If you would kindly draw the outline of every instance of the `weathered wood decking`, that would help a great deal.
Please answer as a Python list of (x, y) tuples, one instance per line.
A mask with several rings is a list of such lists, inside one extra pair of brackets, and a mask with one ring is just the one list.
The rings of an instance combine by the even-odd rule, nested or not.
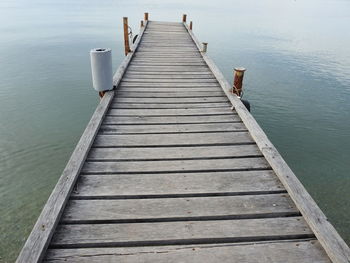
[(42, 212), (19, 257), (17, 262), (37, 262), (41, 260), (49, 262), (331, 262), (349, 262), (349, 249), (286, 164), (253, 118), (236, 96), (230, 93), (230, 86), (210, 59), (199, 51), (199, 44), (185, 23), (147, 22), (138, 39), (115, 76), (116, 91), (108, 92), (101, 101), (59, 181)]

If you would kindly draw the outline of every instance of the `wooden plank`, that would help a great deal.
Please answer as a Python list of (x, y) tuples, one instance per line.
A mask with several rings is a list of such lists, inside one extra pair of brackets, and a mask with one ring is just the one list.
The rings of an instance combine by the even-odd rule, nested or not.
[[(199, 88), (206, 87), (219, 87), (219, 85), (218, 84), (214, 82), (215, 83), (138, 83), (124, 82), (120, 84), (119, 87), (163, 87), (168, 88), (187, 87), (189, 88), (194, 87), (201, 87)], [(226, 97), (222, 96), (225, 100), (229, 100)]]
[(130, 66), (145, 67), (156, 67), (160, 66), (169, 67), (183, 67), (194, 66), (202, 66), (206, 64), (202, 62), (176, 62), (170, 61), (160, 62), (158, 61), (154, 62), (150, 61), (148, 62), (132, 62)]
[(200, 97), (180, 98), (174, 98), (170, 97), (166, 98), (136, 98), (118, 97), (113, 100), (114, 103), (153, 103), (151, 104), (158, 103), (166, 103), (170, 104), (185, 103), (209, 103), (228, 102), (227, 98), (222, 96), (217, 96), (219, 97)]
[(130, 71), (132, 72), (128, 72), (123, 76), (126, 78), (145, 79), (189, 79), (211, 79), (216, 78), (211, 73), (195, 74), (180, 74), (176, 73), (170, 74), (160, 74), (162, 75), (154, 74), (145, 74), (137, 73)]
[(153, 117), (142, 116), (130, 117), (121, 117), (123, 116), (118, 117), (106, 116), (104, 120), (103, 124), (116, 125), (126, 125), (126, 124), (130, 125), (149, 124), (149, 125), (154, 124), (180, 124), (213, 123), (224, 123), (241, 122), (241, 119), (236, 115), (231, 115), (213, 116), (207, 115), (209, 116), (180, 116), (182, 117), (175, 116)]
[(161, 262), (173, 263), (184, 262), (200, 263), (204, 262), (219, 263), (230, 263), (234, 261), (244, 263), (269, 263), (273, 262), (278, 263), (308, 263), (312, 262), (323, 263), (329, 263), (331, 262), (325, 253), (317, 240), (291, 240), (289, 241), (275, 241), (233, 244), (201, 245), (167, 246), (150, 246), (146, 247), (110, 248), (69, 249), (50, 249), (45, 262), (56, 262), (54, 263), (67, 262), (77, 263), (83, 261), (87, 263), (108, 262), (122, 262), (135, 263), (142, 262), (146, 263)]
[(149, 91), (147, 92), (134, 91), (133, 88), (129, 89), (126, 87), (121, 87), (118, 91), (118, 98), (127, 98), (125, 97), (134, 98), (198, 98), (202, 97), (207, 98), (213, 97), (217, 98), (218, 97), (222, 97), (226, 98), (223, 93), (220, 89), (215, 87), (210, 91), (203, 91), (199, 90), (191, 91), (187, 91), (187, 89), (183, 89), (179, 90), (175, 88), (171, 89), (166, 89), (160, 90), (156, 92)]
[(203, 145), (240, 144), (247, 144), (255, 142), (250, 137), (249, 133), (245, 132), (216, 132), (218, 133), (184, 134), (150, 134), (142, 135), (144, 134), (130, 135), (99, 135), (96, 137), (94, 147), (115, 147), (138, 146), (169, 146), (176, 145), (180, 146), (191, 145), (193, 146), (198, 145)]
[(269, 170), (261, 171), (245, 171), (188, 173), (142, 174), (88, 175), (83, 175), (79, 177), (76, 189), (71, 195), (73, 199), (90, 199), (113, 198), (115, 199), (157, 197), (214, 196), (243, 195), (279, 193), (285, 190), (273, 171)]
[(171, 221), (199, 220), (222, 219), (265, 218), (271, 217), (294, 216), (300, 215), (292, 200), (285, 194), (270, 194), (266, 195), (229, 196), (221, 197), (208, 197), (174, 198), (143, 199), (97, 200), (71, 200), (66, 209), (61, 222), (65, 224), (108, 223), (142, 222)]
[(254, 157), (250, 158), (212, 159), (180, 160), (175, 160), (165, 161), (161, 160), (153, 162), (154, 161), (121, 161), (117, 162), (113, 161), (86, 161), (82, 169), (82, 173), (87, 174), (99, 174), (134, 173), (144, 174), (149, 173), (170, 173), (193, 172), (208, 172), (225, 171), (260, 170), (269, 169), (270, 167), (265, 158), (259, 157)]
[(229, 114), (233, 114), (233, 112), (228, 108), (212, 108), (210, 109), (206, 109), (205, 111), (202, 109), (160, 109), (162, 110), (156, 109), (110, 109), (107, 114), (109, 116), (156, 116), (169, 115), (178, 116), (205, 115), (209, 115), (214, 114), (212, 115), (223, 114), (221, 115)]
[(208, 98), (212, 97), (215, 98), (220, 97), (223, 95), (222, 91), (214, 91), (216, 90), (209, 92), (188, 92), (185, 90), (182, 92), (177, 91), (177, 92), (170, 91), (166, 92), (134, 92), (132, 89), (128, 91), (124, 91), (127, 90), (125, 89), (122, 91), (118, 91), (118, 98)]
[(135, 59), (134, 58), (133, 63), (149, 63), (154, 64), (159, 62), (162, 63), (202, 63), (203, 65), (204, 61), (203, 60), (196, 58), (172, 58), (174, 59), (168, 58), (144, 58), (140, 57), (140, 58)]
[[(177, 87), (175, 88), (170, 86), (168, 87), (154, 87), (150, 86), (142, 87), (131, 87), (133, 88), (127, 87), (122, 87), (118, 86), (118, 91), (123, 92), (133, 92), (154, 93), (177, 93), (177, 94), (189, 92), (194, 92), (197, 94), (212, 92), (222, 92), (222, 89), (219, 87), (214, 86), (213, 88), (212, 86), (206, 87), (188, 87), (186, 86), (182, 87)], [(231, 107), (233, 106), (230, 103)]]
[[(208, 54), (202, 54), (203, 57), (207, 64), (218, 80), (226, 95), (230, 100), (250, 132), (255, 141), (267, 160), (275, 171), (277, 175), (286, 188), (299, 209), (330, 258), (334, 262), (345, 262), (350, 261), (350, 249), (334, 228), (298, 179), (271, 142), (253, 117), (238, 98), (230, 92), (231, 87), (221, 72), (207, 55)], [(184, 24), (189, 33), (200, 51), (200, 44), (186, 24)]]
[[(145, 72), (158, 72), (156, 71), (165, 72), (203, 72), (210, 73), (210, 71), (207, 67), (199, 66), (182, 66), (180, 67), (172, 66), (130, 66), (129, 69), (134, 71)], [(186, 55), (184, 54), (178, 54), (181, 55)]]
[(240, 242), (283, 239), (294, 238), (303, 238), (312, 237), (313, 234), (302, 217), (289, 217), (285, 218), (249, 219), (240, 220), (200, 221), (173, 222), (118, 224), (106, 224), (66, 225), (59, 225), (52, 240), (51, 247), (58, 248), (77, 247), (135, 246), (136, 245), (175, 245), (186, 244)]
[(234, 132), (247, 131), (243, 123), (208, 123), (204, 124), (185, 124), (163, 125), (162, 124), (156, 125), (102, 125), (100, 128), (100, 134), (134, 134), (167, 133), (187, 133), (220, 132), (225, 131), (230, 132)]
[(125, 79), (133, 79), (137, 80), (141, 79), (144, 80), (148, 79), (149, 81), (156, 80), (163, 80), (163, 79), (175, 81), (176, 80), (188, 80), (186, 79), (193, 80), (205, 80), (207, 79), (212, 80), (213, 76), (209, 74), (197, 75), (188, 75), (168, 74), (159, 75), (145, 74), (141, 74), (132, 72), (128, 72), (130, 73), (124, 75)]
[(135, 74), (152, 75), (161, 75), (159, 76), (166, 75), (175, 75), (179, 76), (194, 75), (202, 76), (203, 75), (209, 75), (213, 76), (211, 72), (210, 71), (206, 72), (201, 71), (181, 72), (176, 72), (172, 73), (166, 72), (160, 72), (154, 71), (144, 72), (136, 70), (132, 70), (128, 69), (129, 70), (125, 73), (128, 74)]
[[(159, 83), (167, 83), (170, 85), (174, 84), (175, 83), (217, 83), (217, 80), (215, 79), (197, 79), (199, 78), (193, 79), (159, 79), (139, 78), (124, 78), (122, 82), (122, 83), (126, 83), (135, 82), (139, 84), (140, 83), (150, 83), (154, 84)], [(225, 94), (223, 93), (222, 93), (223, 95)]]
[(164, 147), (142, 148), (92, 148), (87, 159), (89, 161), (132, 161), (141, 160), (145, 161), (182, 159), (210, 159), (223, 158), (246, 157), (257, 157), (262, 155), (256, 145), (235, 145), (231, 146), (220, 146), (178, 147)]
[(169, 108), (174, 109), (181, 109), (200, 108), (204, 109), (208, 108), (227, 107), (228, 109), (231, 105), (227, 102), (221, 102), (219, 103), (193, 103), (195, 104), (186, 103), (180, 104), (182, 103), (176, 104), (163, 104), (155, 103), (157, 104), (146, 103), (148, 104), (140, 103), (122, 103), (112, 104), (109, 109), (131, 109), (135, 108), (136, 109), (165, 109)]

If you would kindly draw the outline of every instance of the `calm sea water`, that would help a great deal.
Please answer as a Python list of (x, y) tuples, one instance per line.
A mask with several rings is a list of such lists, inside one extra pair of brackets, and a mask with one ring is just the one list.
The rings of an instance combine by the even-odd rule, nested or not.
[(232, 81), (232, 67), (243, 66), (247, 68), (245, 80), (245, 98), (249, 99), (253, 106), (252, 113), (310, 193), (346, 241), (350, 242), (349, 174), (350, 166), (350, 2), (346, 0), (260, 0), (223, 0), (213, 1), (197, 0), (193, 1), (177, 0), (114, 1), (68, 0), (53, 1), (35, 0), (0, 0), (0, 220), (0, 261), (9, 262), (14, 261), (48, 197), (61, 173), (98, 102), (97, 94), (92, 90), (89, 60), (89, 49), (97, 47), (112, 47), (115, 70), (123, 59), (122, 16), (128, 16), (132, 27), (136, 33), (144, 11), (148, 11), (152, 20), (180, 21), (183, 13), (187, 13), (189, 19), (194, 21), (194, 31), (200, 40), (209, 42), (208, 52), (223, 72), (228, 80)]

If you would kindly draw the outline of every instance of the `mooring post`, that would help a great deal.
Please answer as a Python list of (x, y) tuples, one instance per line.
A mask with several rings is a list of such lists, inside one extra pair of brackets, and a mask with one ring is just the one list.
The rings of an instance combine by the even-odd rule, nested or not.
[(147, 21), (148, 21), (149, 14), (147, 13), (149, 12), (145, 12), (144, 15), (144, 20)]
[(242, 93), (242, 88), (244, 73), (246, 70), (246, 69), (242, 67), (237, 67), (239, 68), (234, 68), (234, 79), (232, 93), (236, 94), (237, 96), (241, 97)]
[(182, 23), (183, 21), (185, 24), (186, 20), (187, 16), (188, 15), (184, 14), (183, 15)]
[(129, 28), (128, 25), (128, 18), (126, 17), (123, 18), (124, 32), (124, 40), (125, 52), (126, 57), (130, 51), (131, 52), (129, 43), (128, 28)]
[(190, 21), (189, 29), (192, 30), (193, 24), (193, 23), (194, 22)]
[(145, 21), (141, 20), (140, 25), (141, 28), (144, 27), (144, 22)]
[(205, 53), (207, 52), (207, 47), (208, 43), (204, 42), (202, 44), (202, 52)]

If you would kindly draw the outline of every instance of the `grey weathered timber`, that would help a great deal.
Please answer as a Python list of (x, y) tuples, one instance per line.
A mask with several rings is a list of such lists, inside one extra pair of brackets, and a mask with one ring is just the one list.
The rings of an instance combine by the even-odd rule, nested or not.
[(205, 109), (203, 110), (210, 108), (218, 108), (218, 107), (222, 108), (224, 107), (229, 108), (230, 106), (231, 105), (227, 102), (211, 103), (184, 103), (170, 104), (148, 103), (147, 104), (138, 102), (139, 103), (120, 103), (112, 104), (110, 105), (110, 109), (183, 109), (198, 108)]
[(93, 117), (62, 177), (44, 209), (18, 261), (23, 262), (38, 262), (42, 259), (47, 262), (284, 262), (349, 262), (349, 249), (308, 194), (239, 99), (230, 92), (231, 87), (206, 53), (201, 52), (201, 45), (186, 24), (150, 21), (142, 28), (140, 35), (114, 77), (115, 90), (106, 94)]
[(227, 144), (225, 145), (239, 144), (254, 144), (254, 142), (250, 136), (248, 132), (216, 132), (218, 133), (184, 134), (138, 134), (132, 135), (128, 134), (126, 135), (122, 134), (118, 135), (110, 135), (100, 134), (95, 137), (94, 147), (125, 147), (136, 146), (140, 147), (151, 146), (177, 146), (216, 145), (220, 145)]
[(116, 117), (110, 116), (106, 116), (104, 120), (103, 124), (115, 125), (128, 124), (128, 125), (135, 124), (184, 124), (207, 123), (212, 123), (237, 122), (241, 122), (241, 119), (236, 115), (217, 115), (213, 116), (209, 115), (203, 116), (205, 115), (199, 116), (158, 116), (160, 117), (152, 116), (125, 116), (127, 117), (122, 116)]
[(238, 132), (247, 131), (245, 126), (241, 122), (235, 123), (227, 122), (229, 123), (216, 123), (178, 124), (169, 124), (137, 125), (118, 125), (120, 126), (106, 124), (101, 126), (100, 129), (101, 134), (158, 134), (181, 133), (198, 133), (221, 132), (223, 131), (228, 132)]
[(108, 199), (102, 200), (71, 200), (68, 205), (62, 218), (62, 223), (68, 224), (89, 223), (97, 222), (102, 223), (146, 222), (165, 221), (202, 220), (217, 219), (234, 219), (265, 218), (283, 216), (297, 216), (299, 213), (291, 199), (285, 194), (270, 194), (266, 195), (254, 195), (234, 196), (179, 198), (151, 199), (126, 199), (112, 200)]
[(222, 172), (181, 173), (165, 174), (126, 174), (104, 175), (84, 175), (80, 176), (77, 186), (77, 190), (72, 193), (72, 198), (121, 198), (144, 197), (156, 197), (199, 196), (232, 195), (274, 193), (283, 191), (284, 189), (282, 185), (271, 170), (265, 170), (263, 171), (244, 171)]
[[(143, 110), (137, 109), (113, 109), (109, 110), (107, 115), (110, 116), (165, 116), (163, 115), (170, 116), (182, 116), (205, 115), (231, 115), (234, 113), (228, 108), (213, 108), (205, 110), (205, 111), (201, 109), (195, 109), (163, 109), (162, 110), (156, 109), (141, 109)], [(120, 95), (120, 93), (117, 94)]]
[(302, 217), (284, 217), (279, 218), (249, 219), (238, 220), (206, 221), (157, 222), (153, 223), (121, 224), (101, 224), (59, 225), (51, 242), (51, 247), (59, 247), (63, 248), (72, 247), (95, 247), (118, 246), (155, 245), (176, 245), (194, 243), (208, 243), (214, 241), (218, 243), (255, 241), (312, 237), (313, 234)]
[(168, 246), (131, 247), (103, 248), (75, 249), (49, 249), (45, 262), (51, 262), (60, 263), (67, 262), (77, 263), (83, 261), (88, 263), (105, 262), (114, 262), (118, 261), (122, 262), (135, 263), (140, 262), (140, 255), (142, 255), (142, 262), (146, 263), (161, 262), (175, 263), (182, 262), (187, 262), (190, 258), (190, 262), (197, 263), (209, 262), (214, 263), (232, 263), (234, 258), (234, 262), (249, 263), (254, 263), (258, 262), (263, 263), (294, 263), (307, 262), (328, 263), (330, 262), (322, 247), (317, 240), (304, 240), (296, 241), (292, 240), (290, 241), (275, 241), (247, 243), (240, 243), (200, 245)]
[(256, 145), (232, 145), (228, 146), (217, 146), (177, 147), (167, 147), (137, 148), (139, 149), (131, 148), (92, 148), (87, 159), (90, 161), (109, 161), (127, 160), (131, 161), (140, 160), (161, 160), (184, 159), (207, 159), (243, 157), (262, 157), (261, 153)]
[(230, 159), (186, 160), (174, 160), (166, 161), (162, 160), (154, 163), (147, 161), (129, 161), (125, 162), (121, 161), (117, 162), (113, 161), (105, 161), (101, 162), (95, 161), (86, 161), (82, 169), (82, 174), (105, 174), (128, 173), (140, 174), (143, 173), (170, 173), (193, 172), (206, 172), (229, 171), (261, 170), (265, 170), (270, 168), (269, 164), (266, 162), (265, 158), (259, 157), (252, 157), (250, 158), (234, 158)]
[(170, 98), (168, 97), (177, 98), (183, 98), (204, 97), (206, 98), (211, 97), (219, 97), (223, 95), (222, 91), (214, 89), (213, 90), (209, 92), (186, 91), (179, 93), (181, 92), (171, 92), (173, 91), (169, 90), (166, 92), (152, 92), (148, 91), (148, 92), (122, 91), (118, 91), (118, 97), (143, 98)]

